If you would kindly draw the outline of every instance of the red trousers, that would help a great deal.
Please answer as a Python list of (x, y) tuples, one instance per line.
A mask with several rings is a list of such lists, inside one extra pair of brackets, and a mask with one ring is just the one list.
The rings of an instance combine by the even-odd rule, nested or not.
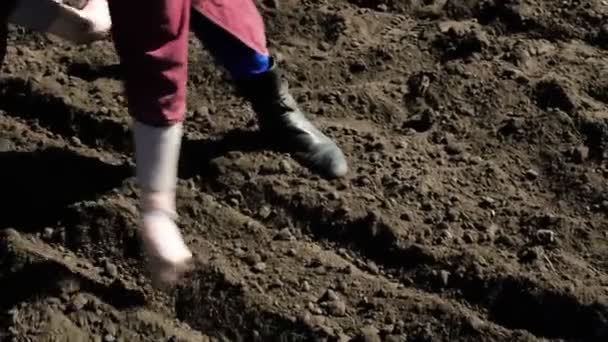
[[(188, 40), (190, 25), (190, 12), (193, 8), (261, 54), (268, 54), (263, 22), (253, 0), (108, 0), (113, 23), (112, 34), (116, 49), (125, 71), (125, 90), (129, 106), (129, 113), (141, 122), (156, 126), (164, 126), (183, 121), (187, 92), (186, 88), (188, 65)], [(0, 25), (0, 53), (6, 49), (4, 25)], [(0, 20), (6, 16), (0, 8)]]

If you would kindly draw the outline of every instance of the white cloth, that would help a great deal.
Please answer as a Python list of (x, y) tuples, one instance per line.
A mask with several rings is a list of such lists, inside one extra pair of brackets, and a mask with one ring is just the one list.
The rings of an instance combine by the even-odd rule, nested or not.
[(111, 18), (108, 6), (107, 0), (89, 0), (85, 7), (80, 10), (63, 4), (57, 0), (17, 0), (15, 7), (9, 16), (8, 21), (13, 24), (19, 25), (35, 31), (47, 33), (54, 35), (77, 44), (83, 44), (102, 39), (107, 36), (111, 28)]

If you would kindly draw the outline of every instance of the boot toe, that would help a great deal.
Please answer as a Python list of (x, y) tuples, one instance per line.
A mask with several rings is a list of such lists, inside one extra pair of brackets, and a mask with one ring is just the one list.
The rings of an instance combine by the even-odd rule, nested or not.
[(309, 162), (318, 172), (323, 174), (329, 178), (340, 178), (345, 176), (348, 171), (348, 165), (345, 157), (342, 151), (336, 146), (332, 144), (329, 144), (318, 150), (307, 158)]

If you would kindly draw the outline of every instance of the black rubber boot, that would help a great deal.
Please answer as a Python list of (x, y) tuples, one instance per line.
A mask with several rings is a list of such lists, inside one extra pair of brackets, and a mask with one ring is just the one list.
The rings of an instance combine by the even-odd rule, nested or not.
[(311, 123), (300, 109), (294, 98), (289, 92), (287, 81), (282, 78), (279, 70), (274, 62), (270, 70), (251, 79), (236, 81), (236, 87), (240, 94), (250, 102), (258, 117), (260, 129), (267, 136), (271, 138), (272, 143), (292, 154), (312, 170), (328, 178), (335, 178), (344, 176), (348, 170), (346, 158), (338, 146)]

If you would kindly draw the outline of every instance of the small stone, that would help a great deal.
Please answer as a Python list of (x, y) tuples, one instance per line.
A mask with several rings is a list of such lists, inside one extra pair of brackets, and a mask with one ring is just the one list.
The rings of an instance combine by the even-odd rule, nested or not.
[(331, 301), (328, 305), (328, 307), (329, 313), (335, 316), (342, 317), (346, 316), (346, 306), (345, 302), (340, 299), (338, 299)]
[(537, 231), (536, 236), (539, 242), (546, 244), (550, 244), (554, 242), (555, 240), (555, 232), (551, 230), (545, 229), (541, 229)]
[(283, 228), (275, 237), (276, 240), (285, 241), (291, 241), (295, 239), (289, 228)]
[(460, 216), (460, 213), (455, 209), (451, 208), (447, 210), (446, 217), (445, 217), (447, 221), (454, 222), (458, 220)]
[(447, 287), (447, 286), (449, 282), (450, 272), (446, 270), (442, 270), (439, 272), (439, 276), (442, 286)]
[(589, 155), (589, 148), (586, 146), (582, 145), (577, 147), (573, 150), (573, 157), (575, 162), (578, 163), (582, 163), (588, 159)]
[(332, 290), (330, 289), (328, 289), (325, 294), (322, 298), (322, 300), (327, 301), (334, 301), (339, 299), (338, 295)]
[(310, 324), (317, 327), (323, 325), (326, 321), (326, 317), (325, 317), (321, 315), (313, 315), (310, 319)]
[(481, 206), (487, 208), (494, 208), (496, 204), (496, 200), (488, 196), (486, 196), (482, 198), (481, 202)]
[(361, 329), (359, 334), (355, 339), (355, 341), (366, 342), (382, 342), (381, 338), (379, 334), (380, 333), (378, 329), (372, 326), (366, 326), (362, 328)]
[(248, 265), (253, 266), (254, 266), (262, 261), (262, 259), (260, 255), (256, 253), (252, 253), (246, 256), (245, 261)]
[(253, 270), (257, 272), (261, 273), (265, 271), (267, 267), (266, 263), (262, 262), (258, 262), (253, 266)]
[(370, 272), (374, 274), (378, 274), (380, 272), (379, 268), (373, 261), (369, 261), (367, 264), (367, 267)]
[(311, 290), (311, 287), (308, 281), (304, 281), (302, 284), (302, 287), (303, 291), (308, 292)]
[(534, 180), (538, 178), (539, 174), (536, 170), (530, 169), (525, 172), (526, 179), (527, 178), (531, 180)]
[(311, 313), (316, 315), (320, 315), (323, 313), (322, 310), (313, 303), (311, 302), (309, 302), (308, 305), (308, 309)]
[(82, 144), (81, 140), (78, 137), (74, 136), (70, 138), (71, 143), (76, 146), (81, 146)]
[(464, 147), (461, 145), (457, 143), (453, 142), (449, 142), (445, 147), (446, 152), (451, 155), (455, 155), (460, 154), (464, 151)]
[(343, 292), (343, 293), (347, 290), (348, 286), (348, 284), (343, 280), (342, 280), (338, 282), (336, 288), (337, 290)]
[(347, 342), (351, 341), (351, 337), (343, 333), (339, 333), (337, 337), (337, 342)]
[(291, 164), (286, 160), (282, 160), (279, 165), (280, 165), (280, 168), (284, 173), (289, 174), (293, 172), (293, 168)]
[(88, 299), (82, 294), (77, 294), (72, 300), (70, 304), (70, 309), (74, 311), (79, 311), (83, 309), (88, 303)]
[(45, 228), (44, 227), (43, 233), (42, 235), (43, 239), (47, 240), (47, 241), (52, 239), (54, 234), (54, 229), (49, 227)]
[(259, 211), (259, 216), (265, 219), (269, 217), (271, 215), (272, 211), (271, 207), (267, 205), (263, 206), (262, 206)]
[(104, 336), (104, 342), (113, 342), (115, 341), (115, 337), (113, 335), (109, 334), (108, 334)]
[(110, 277), (114, 278), (118, 277), (118, 270), (117, 266), (108, 261), (106, 261), (104, 267), (106, 272)]
[(200, 117), (207, 117), (210, 115), (210, 111), (208, 107), (206, 106), (201, 106), (194, 111), (194, 115)]
[(486, 231), (490, 240), (494, 240), (499, 230), (499, 229), (498, 225), (494, 224), (490, 224), (486, 229)]
[(441, 222), (437, 225), (437, 228), (440, 230), (449, 230), (450, 228), (449, 224), (447, 222), (443, 221)]

